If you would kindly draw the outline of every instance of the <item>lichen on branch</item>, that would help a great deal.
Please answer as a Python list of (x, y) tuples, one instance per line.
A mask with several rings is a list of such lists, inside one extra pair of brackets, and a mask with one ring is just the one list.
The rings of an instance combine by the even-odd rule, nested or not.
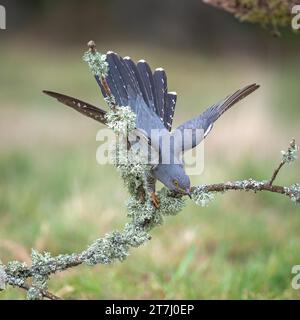
[(271, 28), (278, 33), (278, 29), (291, 25), (292, 14), (291, 11), (292, 6), (296, 4), (296, 1), (286, 0), (271, 0), (267, 1), (253, 0), (203, 0), (203, 2), (231, 13), (236, 17), (242, 21), (259, 24), (265, 27)]
[(96, 49), (96, 45), (93, 41), (89, 41), (88, 45), (89, 49), (89, 50), (85, 52), (83, 56), (83, 60), (87, 63), (91, 71), (94, 76), (105, 77), (107, 77), (106, 76), (108, 72), (108, 64), (106, 60), (106, 55), (104, 54), (99, 53)]
[(119, 106), (112, 110), (108, 111), (105, 116), (106, 117), (107, 123), (108, 128), (112, 129), (116, 134), (127, 135), (133, 130), (135, 129), (136, 123), (136, 115), (131, 109), (129, 106)]
[[(183, 209), (186, 200), (181, 196), (175, 195), (164, 187), (158, 193), (160, 204), (159, 209), (154, 208), (149, 198), (141, 199), (137, 196), (140, 187), (144, 188), (144, 182), (143, 178), (139, 173), (125, 174), (126, 166), (119, 169), (126, 185), (128, 186), (128, 180), (132, 183), (136, 178), (140, 182), (135, 187), (129, 188), (130, 197), (127, 203), (127, 215), (129, 220), (121, 231), (113, 231), (96, 240), (83, 251), (79, 253), (60, 255), (53, 257), (49, 252), (39, 253), (33, 249), (32, 254), (32, 266), (27, 266), (24, 262), (14, 261), (10, 262), (5, 265), (0, 265), (0, 289), (4, 290), (7, 285), (27, 290), (27, 295), (28, 299), (39, 299), (43, 298), (54, 299), (60, 298), (48, 291), (47, 282), (52, 274), (84, 264), (90, 265), (103, 264), (108, 264), (118, 261), (123, 261), (129, 256), (131, 248), (136, 248), (148, 242), (151, 238), (149, 232), (155, 227), (163, 223), (164, 217), (177, 214)], [(300, 184), (296, 183), (288, 187), (270, 184), (270, 181), (257, 181), (253, 179), (246, 179), (248, 180), (226, 182), (215, 184), (197, 186), (193, 188), (192, 197), (195, 202), (203, 206), (206, 205), (213, 200), (216, 193), (223, 193), (230, 190), (251, 191), (267, 191), (285, 195), (295, 202), (300, 203)], [(293, 142), (290, 146), (291, 149), (297, 150), (297, 145)], [(294, 161), (296, 157), (292, 150), (288, 150), (287, 154), (293, 154)], [(32, 279), (31, 285), (27, 280)]]

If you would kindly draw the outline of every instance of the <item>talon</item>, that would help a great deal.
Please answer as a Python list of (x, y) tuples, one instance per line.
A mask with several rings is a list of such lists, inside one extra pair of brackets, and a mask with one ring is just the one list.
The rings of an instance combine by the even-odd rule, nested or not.
[(152, 204), (153, 204), (156, 209), (160, 208), (159, 207), (159, 201), (157, 195), (156, 196), (155, 192), (152, 192), (150, 195)]

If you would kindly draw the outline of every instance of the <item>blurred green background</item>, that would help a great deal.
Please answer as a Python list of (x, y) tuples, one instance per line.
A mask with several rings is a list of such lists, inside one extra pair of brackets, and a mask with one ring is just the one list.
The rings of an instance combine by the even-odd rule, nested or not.
[[(268, 179), (280, 160), (280, 150), (286, 149), (292, 136), (299, 141), (300, 92), (299, 87), (300, 61), (300, 37), (284, 30), (281, 38), (274, 38), (269, 31), (254, 25), (242, 24), (230, 15), (207, 6), (196, 0), (186, 1), (91, 1), (2, 1), (7, 11), (7, 30), (0, 32), (0, 255), (3, 264), (13, 259), (29, 262), (31, 248), (56, 254), (82, 251), (92, 240), (116, 228), (122, 227), (126, 220), (125, 201), (128, 196), (115, 169), (111, 166), (98, 166), (95, 157), (97, 147), (96, 134), (101, 125), (65, 107), (41, 93), (43, 89), (53, 90), (72, 95), (100, 106), (105, 106), (96, 83), (81, 58), (89, 39), (95, 40), (100, 51), (114, 50), (123, 56), (130, 55), (134, 60), (146, 59), (153, 68), (162, 67), (167, 71), (169, 90), (178, 92), (175, 125), (201, 112), (206, 107), (246, 84), (258, 82), (261, 88), (219, 119), (205, 143), (205, 169), (203, 174), (192, 177), (193, 184), (218, 182), (243, 178)], [(153, 238), (148, 244), (133, 251), (125, 262), (107, 266), (86, 267), (82, 266), (53, 276), (50, 282), (50, 290), (64, 298), (93, 299), (165, 299), (225, 299), (300, 298), (300, 292), (291, 288), (292, 266), (300, 263), (300, 224), (299, 207), (281, 195), (243, 193), (236, 192), (220, 195), (205, 209), (190, 202), (178, 216), (166, 219), (165, 224), (152, 232)], [(300, 181), (300, 163), (296, 162), (280, 171), (277, 183), (287, 185)], [(0, 299), (24, 299), (24, 292), (17, 289), (10, 289), (0, 294)]]

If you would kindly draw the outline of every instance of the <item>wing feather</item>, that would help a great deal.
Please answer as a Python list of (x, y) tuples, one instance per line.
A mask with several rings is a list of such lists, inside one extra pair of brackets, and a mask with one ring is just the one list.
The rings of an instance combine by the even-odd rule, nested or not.
[(51, 91), (44, 90), (43, 93), (44, 93), (56, 99), (60, 102), (87, 116), (88, 117), (92, 118), (95, 120), (104, 124), (106, 124), (106, 120), (105, 116), (107, 112), (102, 109), (94, 106), (88, 103), (73, 97), (58, 93)]
[[(191, 137), (190, 141), (183, 146), (183, 150), (188, 150), (194, 147), (202, 141), (212, 129), (214, 123), (223, 113), (229, 109), (239, 101), (247, 96), (256, 90), (260, 86), (256, 84), (251, 84), (241, 89), (205, 110), (202, 114), (184, 123), (175, 130), (175, 134), (177, 130), (181, 131), (183, 137), (185, 129), (192, 129)], [(183, 151), (181, 150), (177, 150), (178, 152)], [(200, 132), (202, 128), (202, 134)]]

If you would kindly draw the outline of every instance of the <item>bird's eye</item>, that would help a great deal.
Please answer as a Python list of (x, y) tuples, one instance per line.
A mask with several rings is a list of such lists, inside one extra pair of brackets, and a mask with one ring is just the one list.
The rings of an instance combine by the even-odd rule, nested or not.
[(174, 178), (173, 183), (175, 186), (176, 187), (180, 186), (179, 185), (178, 181), (175, 179)]

